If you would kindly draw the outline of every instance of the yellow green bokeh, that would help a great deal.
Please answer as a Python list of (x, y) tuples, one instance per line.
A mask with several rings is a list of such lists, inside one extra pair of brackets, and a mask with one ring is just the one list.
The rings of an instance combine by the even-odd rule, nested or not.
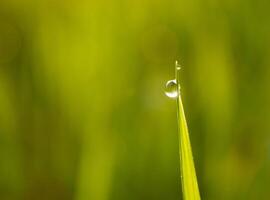
[(212, 200), (238, 200), (269, 199), (270, 168), (270, 89), (270, 15), (268, 9), (270, 5), (267, 1), (241, 0), (202, 1), (150, 0), (125, 1), (121, 0), (84, 1), (80, 0), (1, 0), (0, 7), (0, 200), (147, 200), (182, 199), (180, 178), (176, 110), (175, 102), (164, 96), (164, 84), (174, 76), (173, 66), (176, 59), (183, 65), (181, 72), (181, 91), (189, 128), (201, 199)]

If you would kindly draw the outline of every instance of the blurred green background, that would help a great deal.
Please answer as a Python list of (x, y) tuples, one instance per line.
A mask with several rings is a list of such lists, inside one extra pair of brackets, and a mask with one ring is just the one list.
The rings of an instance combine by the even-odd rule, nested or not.
[(241, 0), (194, 0), (188, 1), (166, 0), (138, 0), (134, 1), (114, 0), (85, 1), (81, 0), (1, 0), (0, 5), (0, 200), (164, 200), (181, 199), (181, 192), (175, 102), (164, 95), (164, 85), (167, 80), (174, 78), (174, 63), (177, 58), (183, 66), (181, 86), (202, 199), (217, 200), (244, 200), (253, 199), (265, 200), (270, 199), (270, 86), (270, 24), (269, 1)]

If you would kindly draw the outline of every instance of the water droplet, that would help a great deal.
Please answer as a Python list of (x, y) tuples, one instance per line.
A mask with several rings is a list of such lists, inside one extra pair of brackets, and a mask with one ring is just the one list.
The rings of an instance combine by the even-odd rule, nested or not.
[(175, 79), (173, 80), (169, 80), (166, 84), (165, 92), (166, 96), (170, 97), (171, 98), (177, 98), (178, 96), (178, 94), (177, 83)]

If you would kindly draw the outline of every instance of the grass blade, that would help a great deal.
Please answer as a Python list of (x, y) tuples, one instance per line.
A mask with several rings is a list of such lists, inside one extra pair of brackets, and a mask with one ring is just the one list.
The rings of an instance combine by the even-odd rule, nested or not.
[(187, 124), (184, 111), (181, 95), (180, 90), (179, 75), (180, 67), (176, 61), (176, 80), (178, 93), (177, 102), (177, 114), (178, 118), (177, 121), (178, 125), (179, 141), (180, 164), (181, 181), (183, 196), (184, 200), (200, 200), (200, 196), (199, 191), (196, 174), (193, 158), (191, 145), (190, 142)]

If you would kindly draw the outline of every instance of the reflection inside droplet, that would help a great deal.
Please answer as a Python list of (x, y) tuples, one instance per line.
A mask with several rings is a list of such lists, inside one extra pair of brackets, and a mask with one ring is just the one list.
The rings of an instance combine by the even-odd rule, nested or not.
[(169, 80), (166, 84), (165, 92), (166, 96), (170, 97), (171, 98), (176, 98), (178, 95), (177, 83), (175, 79), (173, 80)]

